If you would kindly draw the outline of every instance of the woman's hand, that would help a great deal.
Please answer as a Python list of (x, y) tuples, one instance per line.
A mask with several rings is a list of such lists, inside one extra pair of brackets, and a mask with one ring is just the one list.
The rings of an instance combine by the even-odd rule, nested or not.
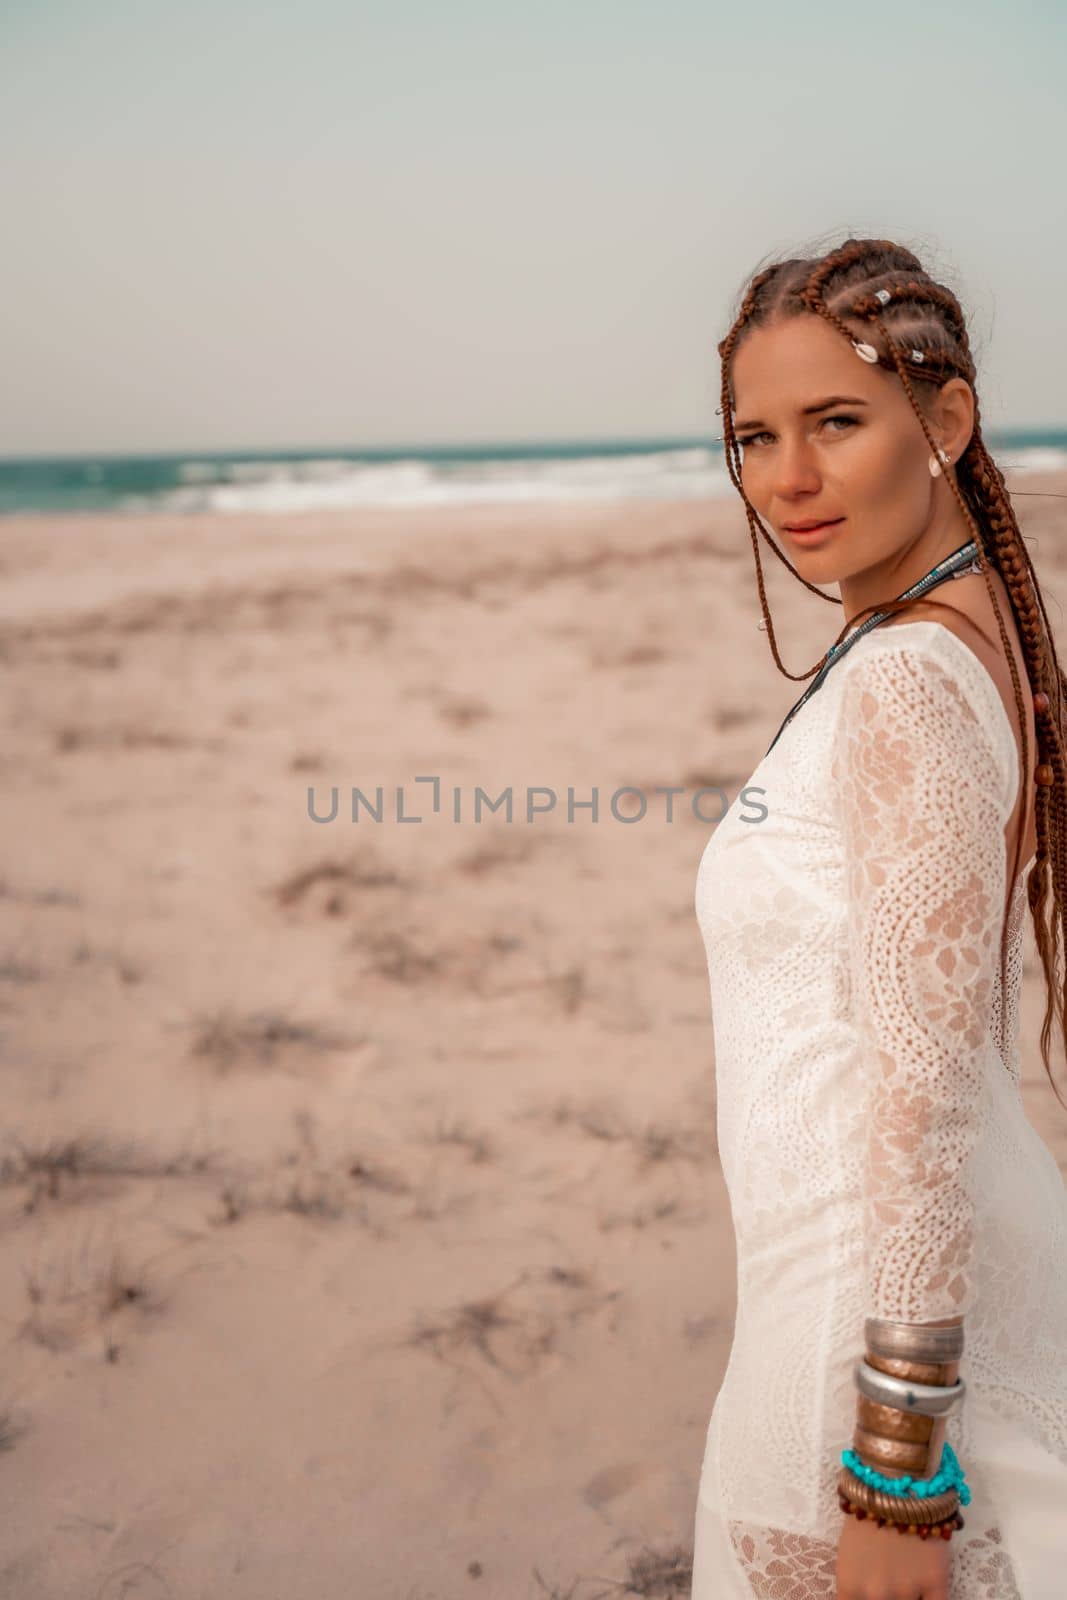
[(952, 1553), (951, 1542), (938, 1535), (924, 1539), (912, 1534), (899, 1534), (894, 1528), (880, 1527), (872, 1520), (858, 1521), (854, 1515), (845, 1515), (838, 1545), (836, 1574), (836, 1600), (949, 1600)]

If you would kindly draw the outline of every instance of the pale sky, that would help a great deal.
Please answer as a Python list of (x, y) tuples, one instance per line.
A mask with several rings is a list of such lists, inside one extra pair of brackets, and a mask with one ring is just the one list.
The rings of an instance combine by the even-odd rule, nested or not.
[(707, 0), (543, 0), (520, 6), (501, 0), (171, 4), (8, 0), (0, 10), (0, 182), (2, 186), (0, 456), (718, 435), (717, 351), (744, 279), (771, 258), (856, 233), (900, 239), (947, 279), (970, 314), (983, 418), (989, 427), (1067, 425), (1067, 205), (1062, 167), (1067, 141), (1067, 8), (1058, 0), (942, 5), (766, 0), (724, 7)]

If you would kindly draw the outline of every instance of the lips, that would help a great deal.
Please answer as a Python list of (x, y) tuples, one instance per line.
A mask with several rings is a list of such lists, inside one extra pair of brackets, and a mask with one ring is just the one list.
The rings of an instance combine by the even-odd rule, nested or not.
[(784, 525), (786, 531), (793, 533), (805, 533), (817, 531), (822, 528), (835, 525), (845, 519), (839, 518), (837, 519), (829, 519), (819, 522), (807, 522), (795, 525)]
[(802, 528), (791, 528), (786, 526), (785, 530), (791, 539), (802, 544), (816, 543), (821, 541), (835, 527), (844, 521), (844, 517)]

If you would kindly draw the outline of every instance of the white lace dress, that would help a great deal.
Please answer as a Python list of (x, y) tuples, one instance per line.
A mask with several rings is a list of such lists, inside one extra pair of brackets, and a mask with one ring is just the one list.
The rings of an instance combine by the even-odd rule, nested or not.
[(857, 1399), (852, 1376), (869, 1314), (915, 1323), (964, 1314), (966, 1395), (946, 1430), (973, 1490), (964, 1530), (952, 1538), (954, 1600), (1062, 1600), (1067, 1594), (1067, 1190), (1051, 1153), (1027, 1119), (1020, 1096), (1017, 1035), (1026, 862), (1012, 892), (1005, 1000), (998, 971), (1008, 873), (1004, 832), (1019, 786), (1019, 758), (1010, 720), (992, 678), (968, 645), (936, 621), (880, 626), (859, 640), (787, 726), (708, 839), (696, 881), (696, 909), (707, 952), (714, 1040), (719, 1148), (737, 1242), (737, 1313), (728, 1366), (709, 1421), (697, 1502), (692, 1600), (797, 1600), (834, 1596), (840, 1451), (851, 1444)]

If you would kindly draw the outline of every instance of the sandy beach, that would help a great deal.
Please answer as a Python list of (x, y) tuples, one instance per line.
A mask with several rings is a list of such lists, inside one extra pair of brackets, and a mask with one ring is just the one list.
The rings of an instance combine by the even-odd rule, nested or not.
[[(705, 1432), (729, 1348), (734, 1292), (732, 1229), (715, 1146), (714, 1063), (705, 959), (692, 902), (697, 866), (718, 812), (711, 788), (735, 799), (803, 685), (778, 673), (760, 619), (749, 536), (738, 502), (707, 500), (252, 515), (17, 517), (0, 520), (0, 631), (6, 687), (0, 916), (1, 1125), (0, 1597), (4, 1600), (513, 1600), (688, 1596), (693, 1514)], [(1067, 661), (1067, 477), (1028, 475), (1017, 507)], [(765, 572), (781, 657), (801, 681), (842, 626), (841, 608), (808, 593), (765, 551)], [(1027, 1111), (1067, 1171), (1067, 1114), (1056, 1104), (1037, 1051), (1044, 992), (1028, 923), (1022, 1029)], [(353, 788), (382, 809), (352, 816)], [(514, 814), (484, 805), (511, 789)]]

